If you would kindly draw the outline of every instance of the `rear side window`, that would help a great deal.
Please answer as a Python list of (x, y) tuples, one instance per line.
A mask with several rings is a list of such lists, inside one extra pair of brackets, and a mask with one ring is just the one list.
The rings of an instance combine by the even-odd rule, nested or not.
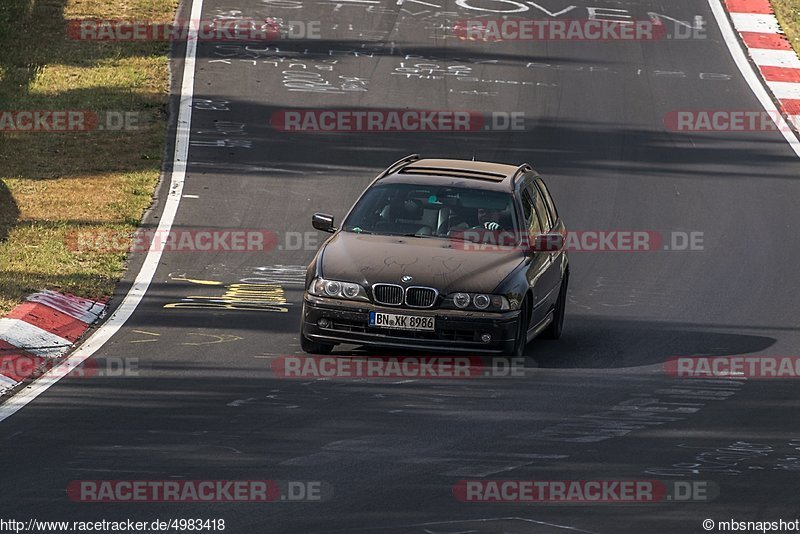
[(530, 235), (537, 235), (542, 233), (540, 221), (535, 212), (534, 205), (534, 201), (531, 197), (530, 191), (526, 186), (522, 191), (521, 203), (526, 221), (527, 229)]
[(558, 213), (549, 191), (541, 178), (537, 178), (535, 182), (544, 199), (551, 217), (551, 219), (554, 223), (558, 218)]
[(531, 183), (530, 188), (530, 192), (533, 196), (535, 210), (539, 217), (543, 233), (544, 232), (549, 232), (553, 224), (548, 210), (544, 202), (542, 195), (538, 193), (536, 188)]

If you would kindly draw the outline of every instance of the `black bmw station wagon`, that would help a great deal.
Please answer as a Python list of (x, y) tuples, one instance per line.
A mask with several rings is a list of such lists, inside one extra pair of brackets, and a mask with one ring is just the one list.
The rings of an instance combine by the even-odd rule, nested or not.
[(316, 213), (311, 222), (316, 229), (334, 234), (322, 245), (307, 269), (301, 328), (301, 346), (305, 352), (328, 355), (336, 344), (348, 344), (521, 357), (528, 342), (540, 334), (557, 340), (563, 328), (569, 273), (569, 259), (561, 245), (566, 230), (543, 179), (527, 164), (516, 166), (484, 162), (421, 158), (413, 154), (391, 165), (370, 184), (337, 228), (331, 215)]

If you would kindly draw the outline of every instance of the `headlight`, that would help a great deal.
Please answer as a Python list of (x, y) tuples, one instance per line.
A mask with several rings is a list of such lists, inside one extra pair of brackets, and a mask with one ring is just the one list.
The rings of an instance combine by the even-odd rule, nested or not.
[(338, 281), (328, 280), (321, 278), (315, 278), (312, 282), (308, 290), (311, 295), (352, 300), (360, 300), (369, 301), (365, 290), (361, 285), (354, 283)]
[(323, 284), (325, 294), (331, 297), (336, 297), (341, 294), (342, 286), (341, 282), (335, 281), (330, 281)]
[(506, 311), (512, 309), (507, 298), (501, 295), (481, 294), (473, 294), (458, 292), (450, 295), (444, 302), (453, 301), (450, 307), (454, 306), (459, 309), (468, 309), (471, 303), (474, 309), (485, 311)]
[(361, 286), (354, 284), (348, 284), (342, 287), (342, 294), (345, 298), (352, 299), (357, 298)]
[(482, 294), (478, 294), (473, 297), (473, 302), (476, 307), (480, 309), (486, 309), (491, 302), (489, 296)]
[(470, 301), (470, 295), (465, 293), (456, 293), (453, 297), (453, 301), (455, 305), (459, 308), (465, 308), (469, 305)]

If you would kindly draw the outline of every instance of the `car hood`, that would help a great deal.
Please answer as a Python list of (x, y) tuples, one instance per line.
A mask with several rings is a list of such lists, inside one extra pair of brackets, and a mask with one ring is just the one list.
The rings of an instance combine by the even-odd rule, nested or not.
[(469, 250), (469, 243), (448, 239), (389, 236), (338, 232), (326, 245), (322, 252), (321, 275), (328, 279), (356, 282), (366, 286), (378, 283), (401, 284), (401, 276), (411, 275), (414, 279), (406, 284), (433, 287), (443, 293), (459, 291), (478, 292), (492, 292), (524, 259), (524, 255), (520, 250), (488, 251)]

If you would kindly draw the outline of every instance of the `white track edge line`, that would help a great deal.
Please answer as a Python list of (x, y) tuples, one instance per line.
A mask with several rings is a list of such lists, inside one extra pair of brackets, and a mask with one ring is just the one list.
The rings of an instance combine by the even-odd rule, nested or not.
[(720, 0), (708, 0), (708, 3), (715, 18), (723, 38), (738, 68), (751, 89), (766, 111), (770, 113), (772, 119), (796, 155), (800, 158), (800, 142), (783, 117), (780, 110), (776, 106), (766, 88), (750, 62), (728, 18)]
[[(117, 309), (81, 346), (61, 363), (34, 381), (27, 387), (11, 397), (0, 406), (0, 422), (4, 421), (36, 398), (73, 369), (90, 357), (106, 343), (125, 323), (132, 315), (150, 286), (161, 258), (163, 246), (154, 241), (130, 289)], [(182, 79), (173, 164), (171, 174), (169, 191), (157, 230), (156, 235), (165, 236), (173, 224), (180, 201), (186, 174), (188, 155), (194, 85), (194, 80), (199, 24), (204, 0), (191, 0), (190, 28), (187, 39)]]

